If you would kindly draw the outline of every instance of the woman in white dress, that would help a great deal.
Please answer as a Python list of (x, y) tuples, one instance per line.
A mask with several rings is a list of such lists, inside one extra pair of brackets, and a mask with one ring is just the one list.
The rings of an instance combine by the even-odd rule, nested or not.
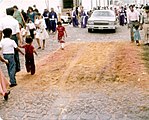
[(45, 40), (49, 38), (48, 32), (46, 31), (47, 25), (46, 27), (45, 21), (42, 17), (42, 16), (39, 12), (37, 15), (37, 19), (35, 23), (37, 28), (36, 31), (36, 38), (39, 48), (38, 46), (39, 50), (41, 48), (40, 41), (41, 39), (43, 42), (42, 48), (44, 51), (45, 45)]

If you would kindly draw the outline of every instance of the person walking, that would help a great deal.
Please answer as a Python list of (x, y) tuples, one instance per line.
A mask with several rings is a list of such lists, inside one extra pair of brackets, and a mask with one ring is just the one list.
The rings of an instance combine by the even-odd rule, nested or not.
[(23, 44), (25, 41), (25, 39), (28, 33), (26, 29), (26, 28), (23, 27), (22, 24), (19, 23), (20, 34), (22, 41)]
[(140, 46), (140, 42), (138, 42), (142, 39), (141, 38), (139, 30), (139, 24), (137, 25), (134, 24), (133, 28), (134, 36), (134, 41), (135, 41), (137, 46)]
[(55, 13), (54, 8), (51, 8), (51, 12), (49, 14), (49, 21), (50, 19), (49, 23), (50, 21), (49, 26), (50, 24), (49, 29), (49, 33), (52, 29), (53, 34), (56, 30), (56, 24), (58, 20), (56, 12)]
[(3, 30), (4, 37), (3, 38), (0, 42), (0, 49), (2, 49), (2, 54), (3, 52), (4, 59), (8, 60), (7, 68), (10, 80), (10, 87), (16, 86), (17, 85), (15, 76), (16, 74), (16, 64), (14, 56), (14, 49), (15, 49), (21, 53), (23, 56), (24, 54), (18, 47), (14, 40), (11, 39), (12, 31), (10, 28), (7, 28)]
[(13, 10), (14, 10), (13, 16), (20, 24), (24, 26), (25, 25), (25, 21), (23, 16), (21, 12), (19, 11), (17, 6), (15, 6), (17, 5), (13, 6)]
[[(10, 93), (11, 92), (7, 90), (7, 88), (10, 84), (10, 83), (5, 77), (1, 69), (0, 70), (0, 92), (3, 96), (5, 100), (8, 100), (8, 96)], [(0, 61), (6, 63), (4, 64), (8, 64), (8, 60), (4, 59), (0, 54)]]
[(149, 6), (145, 6), (145, 12), (143, 12), (142, 18), (141, 29), (145, 30), (144, 31), (144, 41), (143, 39), (144, 45), (149, 45)]
[(33, 11), (36, 15), (40, 12), (39, 11), (36, 6), (37, 5), (33, 5)]
[(129, 6), (130, 12), (128, 12), (127, 16), (128, 28), (130, 28), (131, 42), (134, 42), (134, 33), (133, 28), (135, 25), (140, 23), (139, 19), (139, 15), (137, 11), (134, 10), (134, 6), (132, 5)]
[(46, 24), (46, 28), (48, 31), (49, 27), (49, 20), (48, 15), (49, 17), (49, 13), (48, 9), (44, 9), (43, 16)]
[(126, 13), (123, 6), (122, 8), (121, 6), (121, 10), (119, 12), (119, 24), (122, 26), (124, 26), (125, 22), (125, 17)]
[(34, 23), (33, 23), (31, 19), (28, 19), (28, 23), (26, 24), (27, 30), (28, 30), (30, 35), (32, 38), (33, 40), (35, 36), (35, 34), (34, 36), (36, 28), (36, 27)]
[(78, 11), (78, 7), (76, 7), (75, 10), (72, 11), (72, 19), (73, 27), (78, 27), (79, 23), (78, 22), (78, 16), (79, 12)]
[[(14, 18), (13, 17), (13, 8), (10, 8), (6, 9), (6, 11), (7, 15), (3, 18), (1, 19), (0, 24), (0, 41), (2, 38), (2, 33), (5, 28), (11, 28), (12, 32), (11, 40), (12, 39), (13, 39), (17, 45), (22, 43), (22, 41), (20, 33), (19, 25), (18, 21)], [(15, 55), (14, 55), (16, 66), (16, 70), (14, 71), (18, 72), (22, 69), (20, 67), (19, 54), (17, 50), (15, 50)]]
[(37, 15), (37, 21), (36, 28), (37, 26), (36, 32), (36, 36), (35, 34), (38, 46), (38, 48), (41, 48), (40, 41), (41, 39), (43, 43), (42, 46), (42, 50), (46, 49), (45, 48), (45, 41), (48, 37), (49, 38), (48, 32), (46, 30), (46, 25), (44, 19), (43, 19), (41, 14), (39, 12)]
[(80, 11), (81, 21), (81, 28), (86, 28), (88, 17), (83, 8), (82, 6), (81, 9), (81, 13)]
[(34, 24), (36, 17), (36, 13), (34, 12), (32, 7), (29, 7), (27, 11), (28, 20), (29, 19), (31, 19)]
[(21, 13), (25, 21), (26, 23), (28, 19), (28, 18), (27, 14), (22, 8)]
[(37, 56), (37, 53), (34, 48), (32, 44), (33, 40), (30, 36), (27, 36), (26, 39), (26, 44), (22, 46), (19, 46), (25, 49), (25, 64), (27, 72), (31, 72), (31, 75), (34, 75), (35, 73), (35, 67), (34, 56), (34, 52)]
[(57, 31), (56, 31), (58, 34), (58, 41), (61, 45), (61, 49), (64, 50), (65, 37), (67, 37), (67, 34), (64, 26), (61, 25), (63, 24), (59, 21), (57, 24), (58, 26), (57, 27)]

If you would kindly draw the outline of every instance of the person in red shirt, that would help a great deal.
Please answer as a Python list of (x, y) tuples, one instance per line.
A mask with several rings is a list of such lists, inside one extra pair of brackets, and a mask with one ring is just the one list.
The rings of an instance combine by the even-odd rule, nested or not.
[(67, 35), (64, 25), (63, 27), (61, 22), (58, 22), (57, 25), (58, 25), (56, 29), (56, 33), (58, 33), (58, 41), (61, 45), (61, 49), (64, 50), (65, 36), (67, 37)]
[(31, 72), (31, 75), (34, 75), (35, 73), (35, 69), (34, 54), (33, 54), (34, 52), (37, 56), (37, 53), (34, 48), (32, 44), (33, 40), (30, 36), (27, 36), (26, 39), (26, 44), (22, 46), (21, 47), (25, 49), (25, 63), (27, 72)]

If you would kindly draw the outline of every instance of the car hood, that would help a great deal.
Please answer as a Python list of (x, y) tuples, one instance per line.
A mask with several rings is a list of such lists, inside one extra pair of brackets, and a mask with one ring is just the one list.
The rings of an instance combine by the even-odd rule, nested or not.
[(88, 19), (90, 20), (88, 21), (101, 21), (99, 20), (104, 21), (115, 21), (117, 19), (114, 17), (92, 17)]

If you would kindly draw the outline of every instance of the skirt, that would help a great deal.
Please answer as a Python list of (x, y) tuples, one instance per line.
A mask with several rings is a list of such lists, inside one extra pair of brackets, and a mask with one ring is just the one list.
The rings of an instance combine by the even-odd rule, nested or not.
[(9, 80), (8, 82), (1, 70), (0, 71), (0, 93), (4, 96), (7, 91), (7, 87), (10, 85)]

